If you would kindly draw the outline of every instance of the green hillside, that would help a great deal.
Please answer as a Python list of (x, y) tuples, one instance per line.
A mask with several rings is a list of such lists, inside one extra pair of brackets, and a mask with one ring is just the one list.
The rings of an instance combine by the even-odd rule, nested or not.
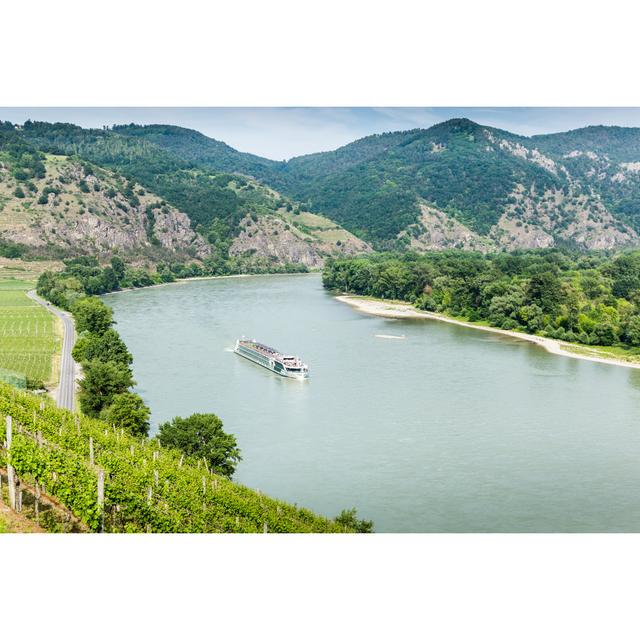
[[(33, 486), (37, 482), (44, 492), (64, 505), (92, 531), (125, 532), (236, 532), (244, 533), (283, 532), (345, 532), (345, 526), (301, 508), (268, 497), (208, 471), (203, 461), (184, 457), (176, 450), (160, 446), (156, 441), (136, 438), (102, 421), (72, 414), (34, 396), (0, 383), (0, 442), (5, 440), (5, 416), (12, 415), (14, 426), (13, 441), (9, 458), (5, 449), (0, 449), (0, 467), (11, 462), (22, 481)], [(98, 505), (98, 476), (101, 469), (104, 473), (104, 509)]]
[(258, 208), (276, 213), (283, 204), (324, 216), (380, 249), (477, 248), (483, 250), (563, 246), (584, 249), (612, 249), (640, 245), (640, 130), (617, 127), (592, 127), (564, 133), (527, 137), (484, 126), (465, 119), (453, 119), (428, 128), (369, 136), (336, 150), (277, 162), (234, 150), (226, 144), (185, 128), (163, 125), (129, 125), (100, 130), (85, 130), (70, 124), (27, 123), (16, 134), (22, 142), (49, 153), (75, 155), (127, 175), (189, 215), (194, 227), (224, 253), (224, 243), (240, 234), (246, 214), (256, 212), (255, 192), (261, 190), (258, 182), (279, 194), (276, 205), (265, 197)]

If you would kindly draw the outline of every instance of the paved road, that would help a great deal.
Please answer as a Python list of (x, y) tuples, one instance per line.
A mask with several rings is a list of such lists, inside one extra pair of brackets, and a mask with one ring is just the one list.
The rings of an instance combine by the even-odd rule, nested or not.
[(59, 407), (71, 410), (74, 410), (75, 389), (76, 364), (72, 357), (71, 353), (75, 343), (75, 332), (74, 323), (71, 314), (65, 311), (60, 310), (39, 297), (34, 291), (30, 291), (26, 294), (32, 299), (43, 306), (62, 320), (64, 330), (62, 352), (60, 371), (60, 380), (56, 396), (56, 401)]

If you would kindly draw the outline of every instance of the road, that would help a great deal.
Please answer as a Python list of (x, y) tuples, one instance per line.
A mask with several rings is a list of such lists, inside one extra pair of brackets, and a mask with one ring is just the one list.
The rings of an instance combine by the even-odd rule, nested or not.
[(49, 311), (61, 319), (64, 328), (62, 351), (60, 370), (60, 379), (56, 395), (56, 401), (59, 407), (73, 411), (75, 403), (75, 388), (76, 364), (71, 355), (75, 342), (75, 331), (73, 319), (70, 313), (60, 310), (39, 297), (34, 291), (30, 291), (26, 294), (36, 302), (43, 306)]

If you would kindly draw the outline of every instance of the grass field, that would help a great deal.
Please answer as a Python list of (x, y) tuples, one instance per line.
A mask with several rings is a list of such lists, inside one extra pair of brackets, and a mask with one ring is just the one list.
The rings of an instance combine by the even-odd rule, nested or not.
[(60, 334), (54, 316), (45, 309), (27, 297), (25, 292), (35, 287), (35, 282), (10, 279), (0, 280), (0, 367), (49, 383), (54, 381), (57, 369), (57, 355), (60, 343)]

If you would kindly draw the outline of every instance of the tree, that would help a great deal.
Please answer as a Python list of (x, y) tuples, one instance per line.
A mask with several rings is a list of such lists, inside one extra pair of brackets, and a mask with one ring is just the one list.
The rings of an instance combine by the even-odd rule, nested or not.
[(119, 335), (114, 329), (110, 328), (101, 335), (93, 333), (84, 335), (77, 341), (72, 353), (73, 358), (78, 362), (97, 360), (103, 362), (112, 361), (127, 366), (132, 364), (133, 358), (126, 345)]
[(81, 408), (84, 413), (92, 417), (98, 417), (103, 409), (111, 404), (115, 396), (126, 392), (134, 383), (131, 372), (126, 366), (113, 362), (101, 362), (96, 360), (84, 363), (83, 368), (84, 376), (80, 383), (79, 399)]
[(547, 271), (533, 275), (528, 285), (526, 293), (528, 303), (537, 303), (545, 312), (551, 313), (555, 313), (562, 301), (562, 290), (561, 283), (557, 275), (550, 271)]
[(608, 321), (606, 322), (598, 323), (592, 333), (592, 343), (605, 346), (612, 346), (617, 340), (617, 335), (615, 327)]
[(627, 343), (633, 346), (640, 346), (640, 315), (635, 315), (630, 318), (625, 330), (624, 338)]
[(344, 510), (335, 518), (335, 522), (342, 525), (346, 528), (355, 530), (356, 533), (373, 533), (373, 522), (371, 521), (357, 519), (357, 510), (353, 508), (348, 510)]
[(139, 437), (148, 435), (150, 411), (142, 399), (138, 394), (128, 391), (114, 396), (110, 405), (102, 409), (100, 414), (100, 418), (111, 424), (123, 429), (132, 435)]
[(76, 324), (76, 330), (80, 333), (86, 331), (101, 335), (110, 328), (113, 323), (112, 314), (112, 310), (100, 300), (94, 297), (88, 297), (80, 299), (76, 302), (72, 309)]
[(120, 283), (124, 279), (125, 275), (125, 264), (123, 260), (118, 256), (113, 256), (111, 260), (111, 266), (116, 276), (118, 283)]
[(158, 439), (162, 445), (175, 447), (190, 456), (205, 458), (210, 468), (216, 473), (230, 478), (233, 474), (238, 463), (241, 459), (235, 436), (223, 432), (223, 424), (219, 417), (214, 414), (205, 414), (197, 413), (185, 418), (177, 417), (160, 425)]

